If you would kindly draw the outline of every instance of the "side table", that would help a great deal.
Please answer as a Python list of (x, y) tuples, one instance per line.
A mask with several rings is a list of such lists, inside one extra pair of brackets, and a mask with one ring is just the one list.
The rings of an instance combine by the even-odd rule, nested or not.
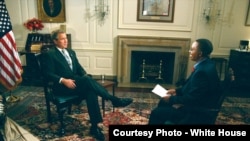
[[(116, 83), (114, 81), (104, 80), (106, 81), (98, 80), (96, 81), (105, 88), (113, 87), (112, 88), (112, 95), (115, 96), (115, 89)], [(105, 101), (102, 97), (102, 102), (103, 116), (105, 115)], [(114, 111), (114, 106), (113, 108), (113, 113)]]

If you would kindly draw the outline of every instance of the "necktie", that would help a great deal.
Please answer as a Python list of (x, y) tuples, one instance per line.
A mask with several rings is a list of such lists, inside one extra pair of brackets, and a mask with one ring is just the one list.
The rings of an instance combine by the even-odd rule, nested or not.
[(72, 63), (72, 61), (68, 54), (67, 54), (65, 49), (62, 49), (62, 53), (66, 60), (71, 69), (73, 68)]

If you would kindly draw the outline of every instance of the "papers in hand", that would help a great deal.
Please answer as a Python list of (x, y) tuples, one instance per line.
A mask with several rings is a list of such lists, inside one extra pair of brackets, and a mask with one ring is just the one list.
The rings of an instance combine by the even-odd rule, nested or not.
[(167, 96), (167, 90), (160, 85), (158, 84), (153, 88), (152, 92), (160, 96), (161, 97)]

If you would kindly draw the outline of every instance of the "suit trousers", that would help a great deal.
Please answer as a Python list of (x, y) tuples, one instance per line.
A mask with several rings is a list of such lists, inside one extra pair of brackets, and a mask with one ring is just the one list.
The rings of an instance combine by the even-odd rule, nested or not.
[(174, 106), (168, 104), (168, 103), (163, 100), (160, 100), (157, 107), (156, 108), (152, 110), (150, 115), (148, 124), (151, 125), (159, 125), (163, 124), (167, 121), (170, 121), (174, 123), (178, 123), (182, 118), (186, 116), (186, 112), (181, 109), (183, 108), (179, 108), (177, 109), (173, 107)]
[[(103, 121), (100, 109), (100, 106), (98, 102), (98, 96), (99, 96), (106, 100), (111, 100), (111, 101), (115, 99), (114, 96), (110, 95), (108, 91), (97, 82), (97, 81), (90, 77), (86, 75), (82, 76), (74, 76), (74, 78), (71, 78), (75, 80), (76, 88), (74, 89), (69, 89), (65, 87), (66, 86), (59, 84), (61, 85), (56, 88), (54, 88), (54, 91), (56, 91), (56, 94), (66, 95), (69, 94), (74, 94), (79, 96), (80, 98), (79, 100), (81, 101), (85, 99), (87, 104), (87, 107), (90, 119), (91, 125), (96, 124)], [(60, 86), (60, 90), (59, 88)]]

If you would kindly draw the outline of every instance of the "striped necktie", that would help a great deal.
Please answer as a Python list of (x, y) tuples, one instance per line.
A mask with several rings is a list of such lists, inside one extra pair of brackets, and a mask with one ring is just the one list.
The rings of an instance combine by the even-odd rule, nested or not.
[(65, 49), (62, 49), (62, 53), (66, 60), (72, 71), (73, 68), (72, 63), (72, 61), (68, 54), (67, 54)]

